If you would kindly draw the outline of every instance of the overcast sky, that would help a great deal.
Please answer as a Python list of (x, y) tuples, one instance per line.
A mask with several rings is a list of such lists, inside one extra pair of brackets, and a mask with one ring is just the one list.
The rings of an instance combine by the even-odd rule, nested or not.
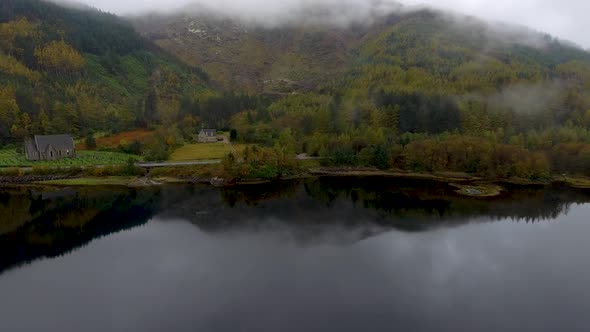
[[(424, 0), (401, 0), (400, 3), (412, 5), (424, 4), (457, 12), (473, 15), (490, 20), (498, 20), (527, 26), (539, 31), (546, 32), (558, 37), (572, 41), (586, 48), (590, 48), (590, 0)], [(353, 4), (361, 7), (376, 0), (195, 0), (77, 0), (104, 10), (124, 15), (156, 10), (164, 10), (169, 11), (183, 6), (189, 3), (200, 2), (217, 9), (224, 10), (230, 10), (234, 13), (254, 13), (259, 17), (280, 14), (284, 15), (306, 3), (326, 3), (341, 7), (344, 3)]]

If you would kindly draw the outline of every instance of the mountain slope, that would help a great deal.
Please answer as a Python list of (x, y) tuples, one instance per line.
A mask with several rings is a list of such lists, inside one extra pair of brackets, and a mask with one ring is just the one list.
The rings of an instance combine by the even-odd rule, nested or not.
[[(518, 27), (494, 25), (469, 17), (455, 16), (431, 10), (403, 11), (375, 18), (368, 24), (335, 25), (315, 23), (292, 23), (275, 26), (257, 25), (233, 18), (205, 13), (186, 14), (175, 16), (150, 16), (132, 19), (136, 29), (149, 39), (189, 64), (201, 66), (212, 78), (227, 88), (241, 91), (286, 94), (296, 91), (312, 91), (330, 80), (340, 87), (342, 75), (357, 75), (370, 66), (388, 71), (395, 67), (407, 73), (409, 69), (418, 69), (433, 77), (432, 88), (445, 90), (454, 93), (492, 89), (519, 81), (533, 82), (557, 76), (557, 67), (575, 60), (590, 63), (590, 56), (587, 52), (542, 34)], [(493, 77), (487, 77), (487, 83), (479, 76), (491, 70)], [(367, 77), (371, 86), (380, 85), (380, 81)], [(448, 81), (462, 81), (452, 86), (447, 86)], [(464, 82), (474, 78), (479, 82)]]
[(0, 101), (0, 142), (15, 141), (34, 133), (50, 133), (69, 132), (82, 135), (89, 131), (121, 130), (154, 123), (176, 121), (180, 100), (186, 96), (195, 96), (208, 90), (207, 76), (197, 68), (184, 65), (136, 33), (130, 25), (116, 16), (91, 9), (65, 8), (49, 2), (37, 0), (4, 0), (0, 5)]
[(134, 25), (142, 34), (188, 63), (201, 65), (212, 79), (231, 89), (284, 96), (267, 107), (245, 108), (232, 116), (230, 123), (243, 141), (277, 146), (284, 150), (322, 156), (337, 164), (393, 167), (411, 170), (453, 170), (505, 176), (544, 177), (553, 169), (563, 172), (588, 172), (590, 163), (590, 54), (570, 44), (524, 28), (484, 22), (474, 18), (425, 9), (399, 11), (375, 17), (365, 24), (324, 24), (321, 19), (300, 23), (293, 20), (283, 25), (257, 25), (232, 18), (201, 14), (134, 19)]
[(350, 65), (351, 51), (361, 32), (354, 29), (342, 29), (307, 26), (298, 28), (280, 27), (269, 29), (254, 26), (227, 18), (206, 16), (184, 17), (179, 16), (167, 17), (151, 17), (135, 19), (134, 24), (143, 35), (189, 64), (202, 66), (212, 78), (228, 89), (251, 92), (286, 93), (296, 90), (308, 90), (326, 79), (341, 73)]
[(344, 22), (338, 13), (309, 10), (313, 15), (306, 19), (263, 25), (204, 12), (172, 16), (150, 16), (131, 19), (132, 26), (117, 17), (94, 10), (65, 8), (41, 0), (4, 0), (0, 8), (0, 144), (18, 140), (34, 133), (70, 132), (81, 136), (90, 131), (114, 131), (137, 127), (162, 126), (166, 130), (153, 145), (160, 151), (176, 146), (177, 138), (189, 138), (201, 126), (232, 129), (232, 135), (245, 142), (276, 147), (280, 157), (301, 152), (324, 157), (335, 164), (373, 165), (411, 170), (450, 170), (532, 178), (546, 177), (552, 169), (561, 172), (590, 173), (590, 54), (574, 46), (527, 29), (483, 22), (477, 19), (430, 10), (397, 10), (388, 15), (371, 10), (366, 22), (356, 19)]
[[(590, 85), (590, 53), (549, 36), (520, 27), (486, 23), (475, 18), (422, 9), (414, 11), (400, 11), (373, 18), (370, 23), (346, 25), (296, 23), (274, 26), (255, 25), (238, 19), (201, 13), (181, 16), (154, 16), (134, 19), (134, 25), (142, 34), (187, 63), (202, 66), (213, 80), (232, 90), (249, 92), (288, 95), (294, 92), (325, 92), (344, 101), (340, 106), (348, 118), (355, 118), (360, 104), (382, 107), (385, 100), (410, 94), (452, 97), (470, 118), (479, 112), (493, 110), (493, 116), (471, 121), (471, 127), (491, 129), (506, 125), (506, 118), (520, 117), (522, 121), (514, 126), (531, 128), (570, 121), (583, 121), (590, 104), (590, 97), (584, 92)], [(425, 126), (409, 125), (398, 128), (404, 131), (421, 131)], [(416, 114), (415, 106), (406, 112)]]

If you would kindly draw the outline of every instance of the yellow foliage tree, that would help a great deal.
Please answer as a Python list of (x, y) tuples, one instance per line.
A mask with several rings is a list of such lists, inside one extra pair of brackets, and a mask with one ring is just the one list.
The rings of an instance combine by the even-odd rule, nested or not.
[(20, 112), (15, 96), (15, 89), (9, 87), (5, 88), (0, 86), (0, 138), (5, 138), (10, 136), (12, 127), (18, 120)]
[(0, 72), (4, 72), (8, 74), (25, 77), (31, 81), (35, 82), (39, 81), (41, 77), (39, 73), (30, 69), (13, 57), (2, 53), (0, 53)]
[(0, 24), (0, 47), (6, 51), (10, 54), (16, 54), (22, 52), (22, 50), (16, 49), (14, 43), (16, 37), (37, 37), (38, 35), (37, 26), (29, 21), (25, 18), (21, 18), (5, 23)]
[(60, 41), (53, 41), (44, 47), (35, 49), (35, 55), (40, 65), (48, 70), (56, 72), (75, 73), (82, 71), (84, 68), (86, 63), (84, 57), (72, 47), (62, 40)]

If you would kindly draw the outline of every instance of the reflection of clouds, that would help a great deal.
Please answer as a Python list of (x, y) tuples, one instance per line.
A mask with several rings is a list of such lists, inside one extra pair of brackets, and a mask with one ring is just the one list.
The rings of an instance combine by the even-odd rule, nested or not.
[(467, 224), (461, 227), (437, 229), (420, 233), (385, 232), (359, 241), (349, 241), (363, 233), (362, 228), (324, 227), (314, 238), (301, 242), (297, 227), (272, 220), (270, 228), (233, 229), (227, 232), (207, 233), (182, 220), (164, 221), (157, 217), (145, 226), (97, 240), (80, 250), (53, 260), (44, 260), (0, 276), (0, 311), (3, 317), (2, 325), (11, 331), (53, 330), (76, 331), (140, 331), (225, 331), (246, 330), (269, 331), (356, 331), (360, 330), (391, 331), (393, 326), (405, 331), (467, 331), (554, 330), (583, 331), (585, 311), (590, 305), (590, 291), (586, 286), (590, 273), (586, 257), (590, 245), (586, 240), (590, 225), (586, 220), (590, 205), (572, 206), (570, 214), (555, 222), (534, 224), (504, 222)]

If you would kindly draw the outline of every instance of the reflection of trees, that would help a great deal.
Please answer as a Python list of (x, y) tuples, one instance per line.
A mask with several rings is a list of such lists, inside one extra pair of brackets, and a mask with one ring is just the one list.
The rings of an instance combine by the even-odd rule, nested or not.
[(343, 197), (350, 200), (354, 203), (368, 209), (382, 210), (387, 212), (400, 214), (411, 211), (421, 211), (429, 215), (435, 213), (442, 217), (449, 207), (450, 202), (446, 200), (436, 198), (426, 199), (411, 195), (400, 190), (393, 191), (385, 190), (373, 190), (370, 188), (363, 188), (356, 185), (352, 187), (344, 187), (342, 182), (306, 181), (304, 185), (306, 192), (311, 196), (315, 198), (326, 202), (328, 205), (338, 199)]
[(205, 231), (227, 231), (233, 227), (269, 227), (269, 221), (291, 224), (299, 231), (316, 229), (334, 224), (341, 226), (354, 226), (364, 223), (378, 224), (403, 230), (418, 231), (441, 225), (457, 225), (475, 220), (494, 220), (510, 218), (519, 221), (533, 222), (557, 218), (573, 204), (590, 201), (590, 193), (558, 186), (546, 188), (510, 187), (508, 193), (492, 199), (467, 198), (454, 193), (453, 189), (442, 183), (423, 181), (376, 178), (322, 178), (248, 186), (220, 190), (201, 186), (167, 186), (137, 190), (95, 188), (53, 192), (37, 192), (28, 189), (0, 190), (0, 272), (41, 257), (55, 257), (85, 245), (93, 239), (143, 224), (156, 214), (166, 217), (179, 217), (195, 224)]
[(481, 217), (485, 216), (495, 219), (512, 219), (516, 221), (536, 222), (555, 219), (561, 215), (568, 212), (572, 204), (590, 202), (590, 197), (589, 193), (583, 191), (557, 185), (545, 188), (541, 187), (537, 188), (517, 187), (509, 188), (508, 193), (496, 198), (482, 200), (474, 199), (454, 199), (452, 205), (454, 210), (468, 217)]
[(223, 231), (233, 227), (259, 227), (265, 218), (274, 217), (284, 222), (300, 225), (321, 224), (328, 222), (345, 224), (356, 224), (368, 221), (405, 230), (418, 231), (441, 225), (457, 225), (476, 220), (488, 220), (511, 219), (530, 222), (553, 219), (566, 212), (572, 203), (590, 201), (590, 195), (573, 189), (556, 186), (546, 188), (512, 187), (507, 194), (494, 198), (470, 198), (455, 193), (455, 189), (443, 183), (433, 181), (367, 177), (368, 178), (325, 178), (270, 184), (263, 186), (248, 186), (222, 190), (223, 203), (211, 198), (202, 197), (190, 199), (178, 205), (172, 214), (189, 220), (205, 231)]
[(238, 202), (242, 202), (249, 206), (256, 206), (262, 202), (273, 199), (284, 198), (292, 198), (297, 193), (300, 184), (299, 181), (276, 181), (278, 182), (273, 182), (255, 185), (246, 185), (235, 188), (222, 189), (221, 194), (223, 199), (230, 207), (234, 207)]
[(325, 202), (328, 206), (339, 200), (349, 200), (359, 207), (380, 211), (383, 216), (387, 217), (384, 222), (392, 222), (398, 226), (400, 221), (405, 219), (422, 222), (461, 222), (477, 217), (487, 217), (493, 219), (504, 219), (508, 218), (530, 222), (553, 219), (566, 212), (572, 204), (590, 201), (590, 194), (585, 192), (557, 185), (545, 188), (541, 187), (535, 188), (514, 186), (510, 188), (506, 194), (493, 198), (471, 198), (458, 195), (448, 186), (439, 182), (375, 178), (358, 178), (354, 179), (326, 178), (305, 181), (304, 186), (306, 193), (316, 199)]
[(56, 257), (82, 246), (98, 237), (104, 236), (145, 223), (156, 211), (159, 195), (158, 191), (112, 190), (83, 190), (73, 195), (52, 197), (44, 200), (40, 194), (28, 193), (10, 193), (10, 197), (7, 201), (3, 195), (4, 203), (0, 205), (0, 213), (15, 210), (22, 211), (16, 222), (2, 228), (0, 235), (0, 272), (15, 266), (26, 263), (41, 257)]
[(12, 189), (10, 190), (4, 190), (0, 192), (0, 235), (14, 231), (26, 223), (31, 220), (31, 216), (41, 214), (37, 211), (32, 211), (34, 201), (30, 199), (27, 192), (19, 189)]

